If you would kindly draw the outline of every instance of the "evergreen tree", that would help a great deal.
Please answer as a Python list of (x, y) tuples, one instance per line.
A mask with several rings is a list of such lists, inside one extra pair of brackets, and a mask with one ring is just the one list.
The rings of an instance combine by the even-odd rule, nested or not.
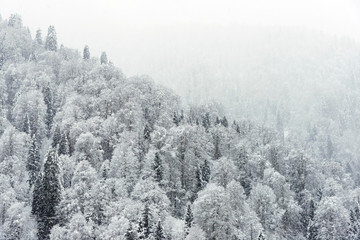
[(218, 125), (221, 123), (219, 117), (217, 115), (216, 119), (215, 124)]
[(59, 146), (61, 139), (62, 135), (61, 134), (60, 128), (57, 124), (53, 133), (52, 140), (52, 148), (57, 148)]
[(217, 135), (216, 134), (214, 141), (215, 139), (214, 146), (214, 158), (215, 160), (219, 159), (222, 155), (220, 149), (220, 137)]
[(60, 144), (59, 142), (58, 150), (58, 154), (61, 155), (69, 155), (71, 152), (70, 146), (71, 147), (68, 137), (68, 136), (64, 131), (61, 135)]
[(196, 180), (195, 191), (196, 193), (203, 189), (203, 181), (200, 169), (199, 168), (198, 166), (196, 169), (195, 176)]
[(37, 140), (36, 135), (35, 135), (31, 137), (31, 143), (28, 154), (27, 165), (27, 169), (29, 173), (29, 181), (31, 187), (35, 182), (38, 175), (40, 171), (41, 166), (40, 159), (40, 145)]
[[(61, 196), (61, 183), (59, 177), (60, 171), (58, 163), (57, 154), (54, 149), (50, 149), (47, 155), (47, 159), (44, 166), (44, 172), (41, 187), (41, 191), (35, 203), (33, 200), (33, 204), (40, 204), (37, 206), (32, 206), (35, 211), (35, 215), (38, 216), (39, 229), (38, 231), (39, 239), (49, 239), (49, 235), (52, 227), (57, 223), (56, 214), (56, 208), (60, 202)], [(33, 191), (39, 191), (38, 189)]]
[(356, 207), (350, 210), (350, 218), (349, 235), (349, 239), (359, 240), (360, 238), (360, 211), (358, 206), (354, 206)]
[(151, 141), (151, 135), (150, 135), (151, 133), (151, 129), (149, 125), (150, 124), (145, 124), (144, 131), (144, 139), (147, 140)]
[(308, 229), (308, 233), (307, 238), (309, 240), (315, 240), (319, 239), (317, 237), (317, 228), (314, 223), (315, 222), (310, 221)]
[(49, 85), (43, 88), (44, 103), (46, 104), (46, 110), (45, 123), (49, 133), (52, 126), (54, 115), (55, 117), (55, 110), (52, 93), (50, 88)]
[(158, 152), (157, 153), (156, 151), (155, 156), (153, 164), (153, 169), (155, 174), (154, 175), (155, 180), (160, 184), (163, 178), (163, 171), (162, 162)]
[(36, 32), (36, 36), (35, 39), (37, 44), (42, 45), (43, 43), (42, 37), (42, 33), (40, 29), (39, 28)]
[(265, 238), (262, 233), (261, 231), (258, 237), (258, 240), (265, 240)]
[(203, 116), (202, 121), (202, 125), (205, 129), (207, 133), (208, 131), (208, 130), (210, 127), (211, 126), (210, 121), (210, 116), (208, 112), (204, 115), (206, 116)]
[(225, 127), (227, 128), (228, 126), (228, 122), (225, 116), (224, 116), (222, 120), (221, 119), (221, 124)]
[(154, 239), (157, 240), (164, 240), (165, 238), (165, 237), (161, 223), (161, 221), (159, 220), (156, 226), (156, 228), (154, 234)]
[(57, 40), (57, 36), (55, 28), (53, 25), (50, 25), (48, 29), (48, 32), (45, 43), (45, 49), (51, 51), (57, 51), (58, 45)]
[(146, 204), (142, 213), (142, 216), (139, 222), (138, 227), (138, 235), (139, 239), (146, 239), (150, 236), (151, 232), (150, 214), (150, 209), (148, 205), (149, 204)]
[(184, 232), (185, 238), (189, 233), (190, 229), (192, 226), (193, 222), (194, 218), (193, 220), (193, 215), (190, 204), (189, 204), (187, 208), (187, 210), (185, 216), (185, 223)]
[(11, 14), (8, 21), (8, 26), (16, 28), (21, 28), (22, 26), (22, 19), (20, 15), (16, 14)]
[(102, 52), (100, 60), (101, 64), (108, 64), (108, 61), (106, 52)]
[(203, 181), (207, 183), (209, 182), (210, 178), (210, 168), (208, 160), (205, 159), (203, 165), (201, 167), (201, 176)]
[(181, 121), (181, 116), (177, 116), (179, 115), (175, 112), (173, 114), (173, 122), (176, 126), (180, 126), (179, 125)]
[(32, 214), (39, 220), (37, 221), (41, 220), (38, 218), (40, 217), (43, 203), (42, 198), (43, 190), (43, 186), (42, 184), (43, 180), (43, 176), (41, 172), (40, 172), (37, 177), (35, 183), (33, 191), (32, 208)]
[(86, 60), (90, 59), (90, 53), (88, 45), (85, 45), (83, 52), (83, 59)]
[(136, 240), (136, 236), (134, 232), (131, 223), (129, 227), (130, 228), (128, 228), (126, 233), (125, 234), (125, 239), (128, 240)]

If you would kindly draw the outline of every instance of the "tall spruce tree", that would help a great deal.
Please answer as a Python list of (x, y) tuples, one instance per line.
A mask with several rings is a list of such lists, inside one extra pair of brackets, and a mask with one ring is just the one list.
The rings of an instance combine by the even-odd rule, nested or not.
[(50, 130), (52, 126), (54, 115), (55, 117), (55, 110), (53, 98), (53, 95), (49, 85), (45, 87), (44, 86), (42, 93), (43, 91), (44, 101), (45, 105), (46, 103), (46, 110), (45, 123), (47, 127), (48, 133), (50, 133)]
[(208, 160), (205, 159), (204, 162), (201, 167), (201, 176), (203, 181), (207, 183), (210, 181), (210, 168)]
[(53, 25), (50, 25), (48, 29), (48, 32), (45, 43), (45, 49), (51, 51), (57, 51), (58, 45), (57, 40), (57, 36), (55, 28)]
[(150, 209), (148, 205), (149, 204), (146, 204), (142, 213), (142, 215), (138, 225), (138, 238), (141, 239), (147, 239), (151, 234), (151, 230), (150, 213)]
[(227, 128), (228, 126), (228, 122), (225, 116), (224, 116), (222, 120), (221, 119), (221, 124), (225, 127)]
[(355, 206), (354, 208), (350, 210), (350, 218), (349, 235), (349, 239), (359, 240), (360, 238), (360, 211), (358, 206)]
[(190, 229), (192, 226), (193, 222), (194, 218), (193, 220), (193, 214), (191, 209), (191, 205), (189, 204), (187, 208), (187, 210), (185, 216), (185, 221), (184, 232), (185, 238), (189, 233)]
[(102, 52), (100, 60), (101, 64), (108, 64), (108, 61), (106, 52)]
[(163, 168), (161, 159), (158, 152), (156, 152), (153, 164), (154, 175), (154, 179), (160, 184), (163, 178)]
[(36, 42), (38, 45), (42, 45), (43, 43), (42, 37), (42, 33), (40, 29), (39, 28), (36, 32), (36, 37), (35, 38)]
[(86, 60), (90, 59), (90, 51), (88, 45), (85, 45), (83, 52), (83, 59)]
[(161, 223), (161, 221), (159, 220), (156, 226), (156, 228), (154, 232), (154, 239), (157, 240), (164, 240), (165, 238), (165, 237)]
[(33, 135), (31, 138), (31, 143), (28, 154), (27, 165), (27, 169), (29, 173), (29, 181), (31, 187), (34, 183), (35, 183), (36, 179), (39, 174), (41, 166), (40, 157), (40, 145), (38, 142), (36, 135)]
[(125, 234), (125, 239), (128, 240), (134, 240), (138, 239), (136, 237), (136, 235), (133, 230), (132, 225), (131, 223), (129, 227), (130, 228), (128, 228), (126, 233)]
[(59, 177), (60, 171), (58, 163), (57, 154), (55, 149), (51, 148), (47, 155), (47, 159), (44, 166), (44, 171), (42, 180), (41, 184), (36, 183), (35, 187), (39, 187), (41, 189), (33, 189), (37, 192), (36, 201), (33, 201), (33, 204), (37, 204), (39, 206), (33, 206), (34, 213), (37, 217), (39, 227), (38, 232), (39, 239), (49, 239), (49, 235), (52, 227), (57, 223), (56, 213), (56, 209), (61, 199), (61, 183)]
[(210, 121), (210, 115), (208, 112), (205, 114), (206, 115), (202, 117), (202, 125), (205, 129), (206, 132), (208, 132), (208, 130), (210, 127), (211, 126)]

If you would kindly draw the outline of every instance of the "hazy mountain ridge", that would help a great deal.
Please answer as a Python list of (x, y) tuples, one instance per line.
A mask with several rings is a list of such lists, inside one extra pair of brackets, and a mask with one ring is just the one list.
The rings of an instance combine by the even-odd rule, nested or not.
[[(323, 125), (310, 128), (299, 137), (286, 133), (285, 110), (275, 105), (273, 114), (276, 130), (248, 120), (229, 122), (219, 105), (215, 104), (182, 107), (179, 97), (170, 90), (156, 85), (146, 77), (128, 77), (107, 61), (80, 55), (77, 51), (57, 46), (56, 33), (51, 27), (45, 39), (38, 35), (33, 40), (18, 16), (14, 15), (9, 20), (0, 22), (0, 34), (5, 40), (0, 42), (1, 66), (0, 74), (1, 108), (0, 133), (0, 238), (11, 239), (241, 239), (357, 239), (360, 227), (358, 177), (347, 164), (356, 162), (356, 148), (350, 149), (348, 159), (343, 159), (343, 137), (335, 140), (328, 133), (333, 128), (340, 135), (345, 133), (336, 125), (332, 128), (332, 114), (319, 120)], [(348, 131), (356, 129), (355, 121), (350, 118)], [(354, 147), (357, 139), (348, 139), (350, 146)], [(348, 111), (357, 110), (356, 101)], [(348, 134), (356, 138), (356, 131)]]

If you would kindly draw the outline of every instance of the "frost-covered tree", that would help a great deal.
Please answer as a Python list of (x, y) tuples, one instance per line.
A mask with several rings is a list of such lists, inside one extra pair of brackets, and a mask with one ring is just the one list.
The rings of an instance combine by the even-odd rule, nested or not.
[(209, 162), (206, 158), (200, 168), (201, 170), (201, 176), (203, 181), (207, 183), (210, 181), (211, 172)]
[(281, 224), (281, 219), (284, 211), (278, 208), (276, 201), (276, 197), (273, 191), (270, 187), (261, 184), (257, 184), (252, 190), (249, 199), (249, 203), (252, 208), (256, 213), (258, 217), (260, 222), (265, 230), (265, 235), (273, 236), (276, 238), (280, 237), (281, 230), (280, 228)]
[(125, 239), (128, 240), (136, 240), (136, 235), (133, 229), (131, 223), (125, 235)]
[(232, 160), (225, 157), (223, 157), (219, 159), (213, 164), (213, 167), (211, 173), (211, 180), (221, 186), (225, 188), (226, 188), (227, 184), (233, 180), (235, 179), (236, 173), (235, 168), (236, 170), (236, 168)]
[(164, 240), (166, 239), (163, 229), (162, 225), (160, 220), (159, 220), (156, 225), (153, 235), (153, 238), (156, 240)]
[(188, 235), (191, 228), (193, 224), (193, 214), (191, 209), (191, 205), (189, 204), (186, 211), (185, 218), (184, 235), (186, 237)]
[(100, 60), (101, 64), (108, 64), (108, 61), (106, 52), (102, 52)]
[(163, 178), (163, 168), (161, 159), (158, 152), (156, 152), (153, 164), (154, 176), (155, 179), (160, 185)]
[(45, 49), (50, 51), (54, 51), (56, 52), (58, 48), (57, 37), (56, 31), (54, 26), (52, 25), (51, 24), (48, 28), (48, 31), (45, 43)]
[(334, 196), (332, 197), (327, 197), (323, 198), (319, 204), (319, 206), (315, 212), (314, 223), (317, 229), (317, 239), (322, 240), (341, 239), (345, 239), (348, 234), (349, 220), (349, 213), (347, 209), (343, 206), (341, 201), (338, 197)]
[(29, 181), (30, 185), (34, 184), (39, 173), (41, 168), (40, 149), (40, 144), (37, 139), (35, 134), (31, 139), (28, 156), (27, 161), (27, 169), (29, 173)]
[(86, 60), (90, 59), (90, 51), (88, 45), (85, 45), (84, 49), (83, 50), (83, 59)]
[(38, 196), (36, 196), (36, 201), (33, 201), (33, 212), (37, 217), (38, 224), (39, 228), (39, 234), (38, 232), (39, 239), (48, 239), (51, 229), (57, 222), (56, 209), (60, 202), (61, 198), (61, 194), (62, 188), (59, 175), (60, 175), (60, 171), (58, 163), (58, 157), (55, 149), (50, 149), (47, 155), (46, 161), (44, 165), (44, 171), (43, 176), (39, 185), (35, 183), (35, 187), (40, 189), (34, 189), (34, 191), (37, 191)]
[(141, 239), (148, 239), (150, 236), (152, 232), (152, 228), (150, 208), (149, 208), (148, 204), (145, 204), (145, 206), (142, 212), (140, 220), (139, 220), (137, 232), (138, 232), (138, 238)]
[(20, 15), (16, 14), (11, 14), (8, 21), (8, 26), (16, 28), (21, 28), (22, 26), (22, 19)]
[(200, 192), (198, 197), (194, 203), (194, 218), (197, 225), (201, 227), (206, 234), (207, 239), (229, 239), (231, 234), (231, 225), (230, 218), (231, 220), (230, 208), (228, 204), (228, 199), (226, 194), (224, 188), (211, 183), (206, 186), (206, 188)]
[(36, 34), (35, 38), (36, 42), (38, 45), (42, 45), (43, 44), (42, 33), (40, 29), (39, 28), (36, 32)]

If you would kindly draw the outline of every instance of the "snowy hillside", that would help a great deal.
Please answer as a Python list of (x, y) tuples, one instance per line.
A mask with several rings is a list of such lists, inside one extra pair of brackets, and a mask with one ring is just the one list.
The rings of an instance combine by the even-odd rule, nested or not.
[[(345, 48), (343, 58), (337, 61), (323, 53), (320, 57), (305, 45), (309, 54), (307, 59), (295, 57), (296, 52), (282, 62), (272, 62), (252, 77), (269, 76), (274, 69), (274, 86), (269, 87), (270, 95), (261, 100), (270, 99), (263, 109), (255, 109), (262, 104), (250, 102), (261, 99), (242, 95), (236, 106), (251, 111), (268, 112), (268, 120), (259, 118), (260, 114), (243, 114), (224, 109), (217, 103), (204, 101), (194, 105), (195, 100), (183, 100), (170, 89), (157, 85), (147, 76), (128, 77), (109, 61), (105, 52), (100, 58), (92, 56), (90, 45), (80, 52), (58, 44), (55, 26), (50, 26), (44, 38), (39, 30), (34, 37), (22, 23), (20, 15), (13, 15), (7, 20), (0, 20), (0, 239), (156, 239), (191, 240), (212, 239), (217, 240), (240, 239), (359, 239), (360, 233), (359, 123), (359, 67), (351, 57), (351, 66), (345, 59), (356, 53)], [(298, 86), (285, 94), (277, 88), (276, 81), (283, 82), (288, 76), (292, 85), (297, 78)], [(320, 72), (310, 69), (323, 67), (327, 71), (313, 78), (325, 78), (332, 84), (317, 86), (313, 79), (305, 81), (307, 77)], [(296, 64), (300, 66), (307, 65), (310, 72), (295, 76), (280, 70), (293, 68)], [(305, 108), (299, 113), (292, 113), (293, 101), (301, 102), (302, 96), (315, 105), (297, 104)], [(313, 93), (306, 93), (303, 89), (321, 89), (330, 86), (316, 101)], [(224, 70), (210, 70), (209, 76), (226, 78)], [(293, 119), (309, 112), (305, 127)], [(275, 101), (271, 94), (281, 95)], [(315, 84), (303, 88), (301, 84)], [(241, 80), (236, 88), (242, 89)], [(289, 52), (286, 47), (278, 51)], [(297, 60), (305, 62), (291, 64)], [(287, 98), (286, 94), (297, 95)], [(334, 89), (341, 91), (333, 94)]]

